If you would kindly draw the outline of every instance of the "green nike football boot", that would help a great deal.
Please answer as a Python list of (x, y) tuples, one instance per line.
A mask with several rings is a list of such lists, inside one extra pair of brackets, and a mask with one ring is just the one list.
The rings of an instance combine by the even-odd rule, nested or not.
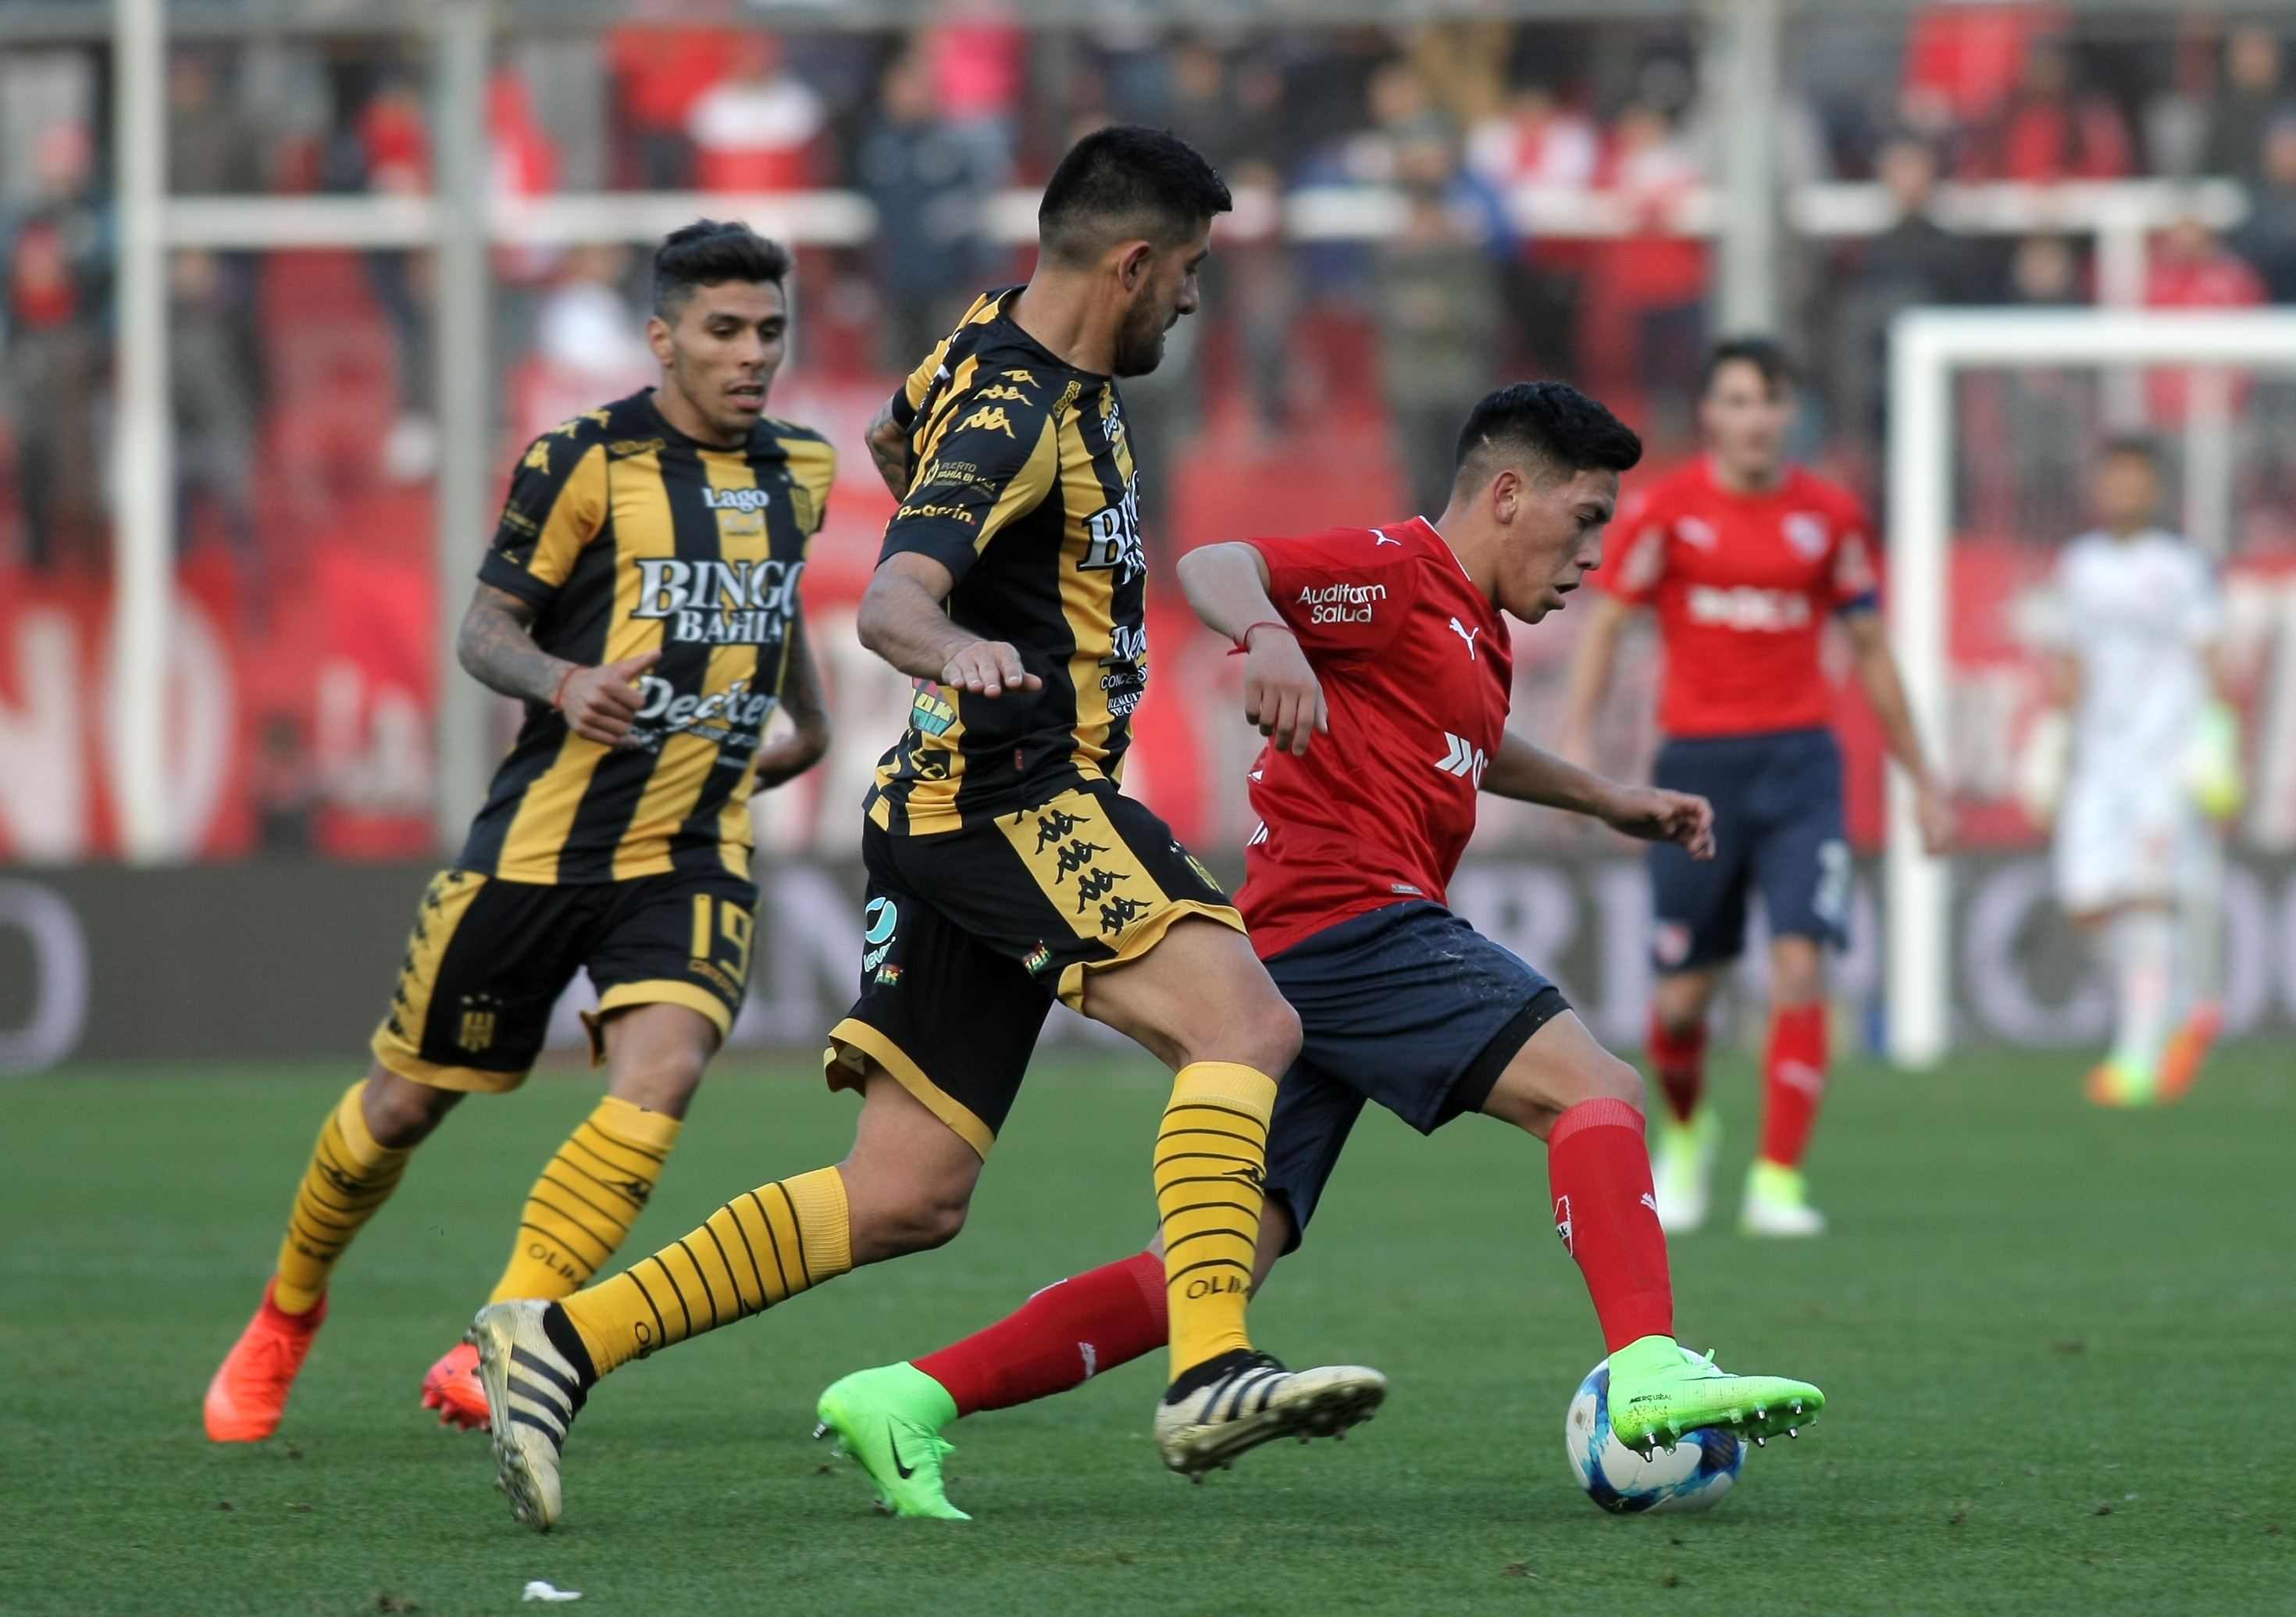
[(1659, 1447), (1671, 1448), (1691, 1432), (1709, 1428), (1730, 1430), (1759, 1445), (1781, 1431), (1791, 1438), (1823, 1411), (1824, 1394), (1812, 1384), (1777, 1377), (1730, 1375), (1715, 1366), (1712, 1354), (1699, 1355), (1665, 1336), (1650, 1334), (1611, 1355), (1608, 1410), (1611, 1432), (1624, 1446), (1647, 1455)]
[(972, 1519), (946, 1499), (941, 1475), (942, 1457), (954, 1450), (938, 1433), (959, 1414), (951, 1395), (931, 1376), (906, 1362), (850, 1374), (828, 1388), (818, 1401), (816, 1438), (836, 1432), (836, 1454), (859, 1462), (874, 1484), (881, 1510), (901, 1516), (960, 1520)]

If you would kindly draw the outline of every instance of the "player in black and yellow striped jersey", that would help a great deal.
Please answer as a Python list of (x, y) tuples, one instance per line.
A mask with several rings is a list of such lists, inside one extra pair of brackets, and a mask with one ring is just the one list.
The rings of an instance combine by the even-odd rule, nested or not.
[[(334, 1262), (398, 1182), (411, 1152), (464, 1093), (516, 1088), (540, 1051), (552, 1008), (578, 968), (600, 991), (589, 1024), (594, 1055), (610, 1067), (609, 1094), (547, 1165), (529, 1196), (497, 1297), (556, 1296), (575, 1289), (612, 1255), (656, 1183), (704, 1065), (730, 1027), (745, 989), (756, 892), (750, 873), (750, 797), (811, 767), (829, 741), (801, 614), (800, 580), (834, 473), (834, 453), (818, 433), (762, 414), (785, 343), (787, 252), (742, 227), (705, 222), (672, 234), (658, 255), (652, 341), (662, 365), (662, 385), (587, 412), (535, 439), (519, 464), (462, 634), (463, 665), (488, 686), (527, 702), (525, 722), (456, 862), (425, 893), (390, 1008), (373, 1041), (374, 1066), (326, 1120), (261, 1309), (209, 1388), (206, 1424), (217, 1441), (250, 1441), (273, 1430), (319, 1320)], [(488, 1418), (472, 1350), (462, 1346), (431, 1370), (423, 1402), (464, 1425)], [(793, 720), (790, 735), (767, 743), (765, 726), (778, 707)]]
[[(774, 1306), (852, 1267), (937, 1245), (954, 1236), (1054, 997), (1131, 1035), (1179, 1071), (1153, 1161), (1170, 1304), (1172, 1384), (1154, 1422), (1167, 1464), (1195, 1473), (1272, 1436), (1335, 1431), (1364, 1416), (1385, 1391), (1377, 1372), (1349, 1367), (1291, 1374), (1254, 1350), (1243, 1326), (1275, 1079), (1297, 1054), (1300, 1031), (1218, 887), (1148, 808), (1119, 792), (1124, 751), (1149, 671), (1136, 484), (1117, 378), (1153, 370), (1170, 324), (1197, 306), (1195, 275), (1229, 193), (1202, 158), (1171, 135), (1119, 125), (1084, 137), (1063, 160), (1044, 193), (1037, 268), (1028, 286), (985, 297), (916, 372), (873, 429), (873, 446), (901, 500), (860, 615), (863, 643), (918, 681), (909, 726), (881, 766), (863, 833), (870, 887), (861, 999), (831, 1033), (830, 1079), (865, 1095), (857, 1143), (844, 1163), (745, 1193), (694, 1231), (612, 1279), (549, 1305), (508, 1301), (484, 1309), (472, 1329), (494, 1408), (497, 1477), (521, 1518), (545, 1531), (561, 1514), (560, 1445), (591, 1383), (625, 1362)], [(840, 1430), (847, 1442), (898, 1441), (896, 1433)], [(939, 1465), (930, 1445), (910, 1463)]]

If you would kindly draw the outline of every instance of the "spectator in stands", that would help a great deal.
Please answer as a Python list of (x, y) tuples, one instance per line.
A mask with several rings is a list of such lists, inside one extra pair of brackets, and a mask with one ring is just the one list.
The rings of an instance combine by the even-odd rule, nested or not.
[[(1687, 435), (1704, 342), (1707, 253), (1703, 242), (1672, 232), (1674, 212), (1703, 178), (1695, 153), (1662, 110), (1645, 102), (1626, 107), (1614, 125), (1605, 177), (1634, 209), (1634, 234), (1600, 243), (1590, 258), (1580, 355), (1593, 380), (1606, 362), (1616, 366), (1605, 382), (1613, 392), (1640, 391), (1650, 432), (1663, 440)], [(1607, 359), (1611, 353), (1632, 357), (1630, 366)]]
[[(365, 255), (370, 279), (391, 327), (397, 349), (398, 413), (382, 445), (382, 470), (395, 482), (418, 482), (429, 477), (438, 463), (439, 441), (431, 410), (431, 366), (429, 349), (430, 299), (433, 265), (430, 254), (381, 250)], [(387, 67), (354, 123), (357, 152), (366, 190), (391, 195), (424, 195), (431, 189), (426, 111), (413, 77), (397, 67)]]
[(2034, 183), (2126, 177), (2135, 170), (2134, 149), (2126, 122), (2110, 97), (2075, 86), (2070, 62), (2061, 41), (2036, 41), (2028, 52), (2018, 87), (1991, 127), (1967, 146), (1961, 178), (1971, 180), (1995, 179)]
[[(2202, 218), (2190, 212), (2153, 240), (2144, 291), (2145, 307), (2160, 308), (2220, 308), (2251, 307), (2267, 302), (2266, 284), (2250, 265), (2223, 244)], [(2147, 378), (2147, 404), (2155, 425), (2171, 426), (2183, 422), (2188, 392), (2188, 373), (2180, 369), (2153, 371)], [(2250, 385), (2244, 379), (2234, 393), (2236, 399), (2245, 398)]]
[(1912, 307), (1969, 302), (1978, 295), (1979, 268), (1975, 247), (1969, 238), (1942, 227), (1931, 214), (1939, 165), (1929, 143), (1903, 133), (1884, 144), (1876, 160), (1876, 174), (1890, 193), (1898, 218), (1890, 226), (1865, 242), (1844, 276), (1837, 341), (1832, 350), (1835, 365), (1835, 402), (1847, 422), (1878, 439), (1882, 425), (1889, 327), (1898, 313)]
[(592, 244), (577, 248), (566, 257), (561, 277), (543, 301), (537, 320), (537, 350), (543, 360), (574, 389), (595, 399), (624, 396), (652, 382), (657, 366), (625, 291), (630, 260), (629, 250), (619, 244)]
[(1440, 513), (1448, 493), (1459, 422), (1496, 380), (1500, 296), (1488, 213), (1460, 196), (1460, 171), (1454, 143), (1440, 123), (1429, 117), (1406, 127), (1395, 140), (1394, 161), (1408, 207), (1402, 230), (1380, 245), (1374, 259), (1374, 308), (1379, 324), (1385, 398), (1393, 419), (1395, 448), (1417, 513)]
[[(1503, 113), (1482, 122), (1471, 133), (1466, 148), (1467, 168), (1505, 196), (1523, 186), (1567, 193), (1592, 187), (1601, 155), (1600, 136), (1592, 120), (1562, 104), (1553, 90), (1542, 83), (1515, 87)], [(1504, 293), (1522, 360), (1541, 373), (1566, 376), (1576, 374), (1574, 335), (1587, 252), (1581, 242), (1542, 242), (1526, 234), (1504, 270)]]
[(2296, 112), (2296, 103), (2284, 82), (2283, 48), (2279, 36), (2271, 22), (2260, 19), (2241, 22), (2231, 29), (2226, 44), (2226, 85), (2216, 98), (2210, 120), (2205, 169), (2210, 174), (2251, 180), (2259, 174), (2266, 131), (2277, 117)]
[(985, 185), (996, 188), (1011, 183), (1027, 63), (1028, 38), (1025, 29), (1005, 14), (998, 0), (947, 0), (936, 8), (943, 17), (923, 31), (922, 47), (931, 68), (937, 111), (973, 150), (974, 164)]
[(168, 185), (172, 193), (194, 196), (254, 193), (266, 188), (260, 135), (226, 94), (215, 61), (204, 48), (179, 48), (170, 56), (168, 81)]
[(95, 414), (102, 382), (101, 324), (106, 291), (102, 268), (107, 250), (98, 217), (86, 196), (94, 151), (89, 131), (80, 123), (59, 121), (43, 128), (34, 142), (33, 171), (37, 192), (34, 205), (0, 227), (0, 266), (5, 267), (5, 371), (29, 564), (42, 571), (66, 566), (94, 570), (102, 565), (101, 503)]
[(2260, 173), (2250, 190), (2250, 213), (2232, 238), (2233, 245), (2261, 278), (2273, 303), (2296, 303), (2296, 108), (2283, 111), (2267, 127), (2263, 141)]
[(685, 128), (697, 155), (699, 185), (708, 191), (742, 193), (802, 190), (816, 184), (815, 146), (825, 126), (828, 113), (821, 96), (784, 66), (779, 42), (767, 33), (744, 32), (734, 37), (727, 75), (693, 102)]
[(979, 145), (962, 137), (939, 116), (929, 62), (914, 48), (895, 58), (882, 76), (879, 119), (863, 141), (858, 174), (877, 210), (876, 283), (883, 306), (882, 363), (886, 370), (906, 373), (955, 326), (985, 267), (979, 253), (988, 178), (979, 171)]
[(1539, 83), (1515, 87), (1502, 115), (1481, 123), (1469, 135), (1466, 156), (1468, 168), (1505, 191), (1526, 185), (1578, 191), (1592, 186), (1600, 156), (1600, 138), (1592, 120), (1562, 106), (1551, 88)]
[(256, 382), (234, 322), (229, 288), (216, 255), (199, 250), (179, 250), (170, 255), (169, 382), (175, 432), (176, 523), (177, 548), (188, 552), (197, 538), (195, 497), (203, 491), (212, 503), (235, 563), (244, 620), (259, 624), (267, 613), (266, 572), (254, 524), (250, 480), (258, 414)]
[(2064, 236), (2036, 234), (2021, 240), (2012, 254), (2008, 280), (2008, 302), (2039, 307), (2078, 305), (2086, 301), (2080, 276), (2080, 267), (2071, 243)]
[(686, 132), (689, 115), (696, 101), (724, 77), (731, 40), (726, 30), (705, 28), (647, 26), (642, 23), (610, 33), (605, 43), (627, 138), (619, 144), (631, 170), (621, 182), (644, 189), (683, 190), (693, 185), (694, 150)]

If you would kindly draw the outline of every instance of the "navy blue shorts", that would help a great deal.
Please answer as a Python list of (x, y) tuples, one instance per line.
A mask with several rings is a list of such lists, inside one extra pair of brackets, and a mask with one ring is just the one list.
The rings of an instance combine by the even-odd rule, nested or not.
[(1771, 934), (1810, 937), (1844, 946), (1851, 861), (1844, 833), (1841, 754), (1830, 730), (1815, 728), (1748, 735), (1670, 740), (1660, 748), (1653, 767), (1654, 785), (1704, 796), (1713, 804), (1716, 856), (1696, 863), (1679, 844), (1654, 844), (1648, 854), (1654, 911), (1652, 961), (1660, 973), (1699, 968), (1734, 958), (1742, 951), (1749, 891), (1761, 892)]
[(1554, 984), (1444, 907), (1424, 900), (1382, 907), (1318, 932), (1265, 962), (1273, 980), (1301, 1019), (1303, 1050), (1280, 1085), (1268, 1137), (1267, 1187), (1290, 1207), (1295, 1249), (1365, 1100), (1377, 1101), (1424, 1135), (1482, 1105), (1507, 1063), (1538, 1030), (1568, 1007)]

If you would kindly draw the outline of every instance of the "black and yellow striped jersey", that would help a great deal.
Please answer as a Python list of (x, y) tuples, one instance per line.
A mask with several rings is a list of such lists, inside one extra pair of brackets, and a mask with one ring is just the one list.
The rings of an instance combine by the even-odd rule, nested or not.
[(1122, 406), (1112, 378), (1069, 366), (1026, 334), (1007, 313), (1019, 288), (984, 295), (909, 378), (892, 403), (895, 420), (911, 433), (914, 468), (907, 494), (888, 526), (882, 556), (916, 551), (947, 565), (957, 582), (947, 603), (952, 621), (986, 639), (1012, 643), (1043, 688), (988, 698), (919, 680), (906, 733), (881, 762), (866, 810), (877, 825), (898, 833), (934, 833), (1024, 808), (1092, 781), (1119, 782), (1131, 718), (1146, 688), (1145, 576), (1133, 461)]
[(480, 579), (534, 607), (533, 637), (545, 652), (586, 665), (605, 664), (659, 648), (661, 656), (641, 683), (642, 707), (624, 743), (610, 748), (575, 735), (559, 710), (532, 705), (463, 847), (460, 867), (511, 881), (545, 883), (604, 882), (695, 867), (749, 874), (750, 768), (767, 719), (779, 702), (805, 559), (835, 472), (834, 449), (811, 429), (767, 418), (741, 451), (706, 447), (668, 425), (646, 390), (582, 415), (535, 439), (519, 466)]

